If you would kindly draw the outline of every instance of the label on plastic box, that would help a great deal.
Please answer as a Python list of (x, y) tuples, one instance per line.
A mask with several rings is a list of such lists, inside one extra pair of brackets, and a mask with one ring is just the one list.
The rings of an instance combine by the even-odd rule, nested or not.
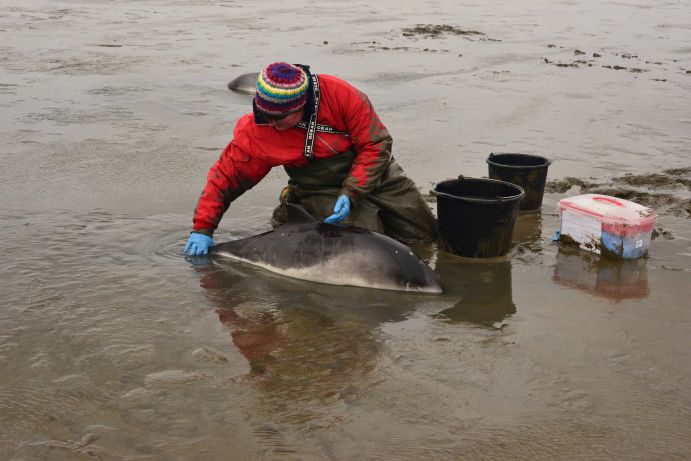
[(581, 248), (600, 254), (601, 252), (601, 223), (596, 217), (572, 212), (568, 210), (562, 210), (561, 235), (561, 239), (570, 239), (578, 243)]

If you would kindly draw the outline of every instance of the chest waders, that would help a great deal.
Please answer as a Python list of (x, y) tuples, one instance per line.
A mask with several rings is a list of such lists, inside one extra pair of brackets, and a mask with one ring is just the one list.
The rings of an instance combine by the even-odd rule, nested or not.
[(302, 120), (295, 127), (306, 130), (306, 135), (303, 155), (308, 161), (306, 165), (294, 168), (284, 167), (290, 179), (288, 185), (281, 193), (281, 202), (299, 203), (311, 214), (318, 219), (323, 219), (331, 214), (329, 211), (332, 207), (340, 192), (343, 183), (350, 172), (355, 155), (351, 150), (329, 158), (317, 160), (314, 157), (314, 144), (318, 132), (337, 134), (348, 136), (348, 134), (326, 125), (316, 123), (319, 111), (320, 97), (319, 80), (317, 74), (309, 74), (312, 92), (311, 96), (312, 110), (308, 121)]
[[(405, 243), (430, 242), (437, 238), (436, 220), (413, 181), (406, 177), (402, 169), (392, 158), (379, 183), (369, 195), (358, 201), (353, 207), (349, 216), (343, 223), (357, 226), (385, 234)], [(332, 214), (334, 205), (341, 192), (343, 184), (350, 172), (356, 153), (351, 150), (326, 159), (315, 160), (314, 155), (314, 144), (317, 134), (321, 132), (348, 135), (329, 126), (316, 123), (320, 100), (319, 81), (316, 74), (311, 74), (313, 109), (308, 122), (301, 121), (296, 126), (307, 131), (303, 155), (309, 161), (305, 166), (293, 168), (284, 168), (290, 178), (288, 186), (281, 191), (281, 203), (289, 202), (298, 204), (318, 220), (322, 220)], [(285, 206), (279, 206), (274, 212), (273, 221), (275, 225), (285, 222)]]

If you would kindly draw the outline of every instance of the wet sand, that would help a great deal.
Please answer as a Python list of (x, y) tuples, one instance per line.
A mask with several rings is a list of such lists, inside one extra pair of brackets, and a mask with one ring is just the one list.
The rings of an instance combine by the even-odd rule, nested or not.
[[(691, 153), (691, 2), (436, 2), (322, 3), (291, 8), (280, 2), (218, 1), (9, 1), (0, 4), (0, 137), (0, 229), (4, 244), (0, 280), (0, 459), (577, 459), (678, 460), (691, 458), (691, 311), (691, 232), (689, 212)], [(486, 157), (492, 152), (525, 152), (552, 159), (542, 212), (519, 215), (513, 249), (506, 261), (471, 262), (428, 247), (415, 249), (436, 269), (447, 291), (439, 297), (320, 285), (287, 279), (228, 261), (185, 261), (181, 253), (205, 174), (231, 136), (235, 119), (249, 110), (250, 98), (227, 90), (228, 81), (278, 58), (311, 65), (314, 71), (339, 75), (365, 91), (394, 137), (394, 156), (425, 193), (444, 178), (487, 176)], [(638, 261), (613, 261), (553, 244), (557, 200), (583, 192), (603, 192), (654, 207), (659, 216), (649, 256)], [(278, 169), (232, 205), (217, 233), (218, 242), (265, 231), (286, 174)]]

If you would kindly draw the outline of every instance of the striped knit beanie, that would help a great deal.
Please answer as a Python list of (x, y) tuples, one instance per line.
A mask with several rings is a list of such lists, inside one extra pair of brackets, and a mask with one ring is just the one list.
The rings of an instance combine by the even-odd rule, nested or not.
[(308, 79), (305, 73), (301, 68), (285, 62), (275, 62), (267, 66), (259, 75), (256, 87), (255, 103), (259, 110), (270, 115), (280, 116), (299, 111), (305, 104), (307, 100)]

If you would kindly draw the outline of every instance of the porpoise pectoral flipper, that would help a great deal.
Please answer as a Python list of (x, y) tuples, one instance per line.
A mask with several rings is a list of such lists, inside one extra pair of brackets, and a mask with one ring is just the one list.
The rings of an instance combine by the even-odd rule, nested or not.
[(271, 231), (248, 238), (222, 243), (213, 248), (212, 253), (244, 261), (290, 277), (322, 283), (410, 291), (441, 293), (442, 289), (436, 274), (407, 246), (384, 235), (358, 227), (327, 224), (317, 220), (300, 207), (288, 203), (287, 223)]

